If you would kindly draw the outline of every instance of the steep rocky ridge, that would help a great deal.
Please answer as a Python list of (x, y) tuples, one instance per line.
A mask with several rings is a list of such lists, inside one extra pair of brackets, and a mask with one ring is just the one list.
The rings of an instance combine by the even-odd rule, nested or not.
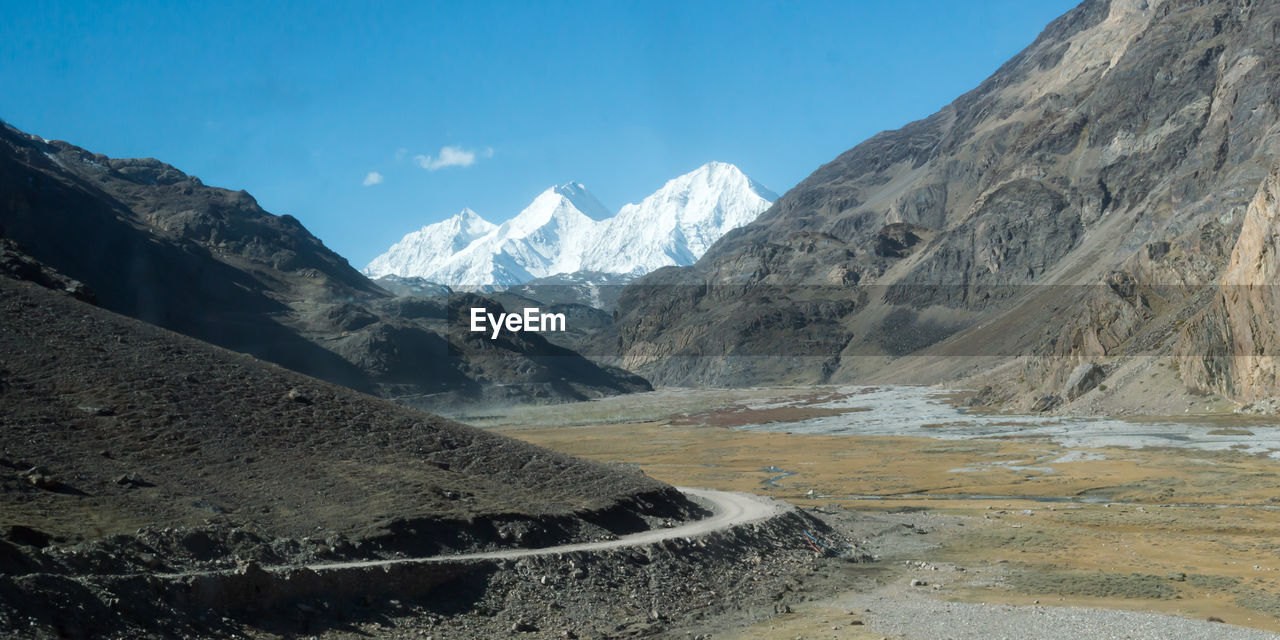
[(47, 141), (4, 125), (0, 129), (0, 233), (39, 261), (89, 287), (103, 307), (339, 384), (429, 408), (474, 401), (562, 401), (649, 388), (645, 381), (625, 372), (597, 366), (564, 349), (554, 349), (536, 337), (481, 349), (447, 328), (447, 307), (396, 301), (312, 235), (293, 216), (275, 216), (263, 210), (249, 194), (205, 186), (199, 179), (154, 159), (111, 159), (62, 142)]
[[(1078, 363), (1126, 354), (1174, 355), (1179, 324), (1203, 310), (1223, 272), (1249, 202), (1280, 149), (1280, 43), (1280, 7), (1273, 3), (1116, 0), (1088, 0), (1050, 24), (1036, 40), (976, 88), (930, 117), (874, 136), (815, 171), (751, 224), (728, 234), (691, 268), (660, 270), (631, 286), (645, 295), (623, 293), (617, 328), (598, 343), (630, 366), (660, 382), (748, 383), (785, 380), (893, 380), (931, 382), (974, 374), (974, 356), (992, 356), (982, 367), (1013, 366), (1001, 381), (1005, 399), (1025, 403), (1059, 388)], [(820, 326), (825, 353), (788, 351), (787, 337), (798, 323)], [(724, 355), (749, 355), (760, 342), (768, 347), (757, 364), (727, 371)], [(715, 293), (765, 287), (769, 296)], [(804, 310), (818, 299), (845, 306)], [(902, 345), (884, 336), (915, 336)], [(759, 322), (733, 324), (745, 316)]]

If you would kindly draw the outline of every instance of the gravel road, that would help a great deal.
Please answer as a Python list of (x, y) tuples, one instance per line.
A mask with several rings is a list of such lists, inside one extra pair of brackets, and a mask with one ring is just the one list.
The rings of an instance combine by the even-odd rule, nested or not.
[[(767, 520), (795, 508), (788, 503), (753, 494), (687, 487), (676, 487), (682, 492), (694, 498), (711, 511), (712, 516), (670, 528), (655, 529), (622, 536), (615, 539), (531, 549), (514, 549), (498, 551), (383, 560), (320, 563), (305, 565), (307, 569), (320, 572), (393, 565), (439, 563), (495, 559), (516, 559), (525, 557), (642, 546), (670, 539), (693, 537), (739, 525)], [(158, 577), (185, 577), (218, 574), (226, 571), (197, 571), (174, 574), (159, 574)], [(263, 567), (268, 572), (293, 570), (296, 566), (286, 565), (277, 567)]]
[(330, 563), (308, 565), (309, 569), (319, 571), (413, 563), (430, 563), (493, 559), (513, 559), (532, 556), (647, 545), (667, 539), (692, 537), (739, 525), (766, 520), (794, 507), (788, 504), (765, 497), (744, 493), (685, 487), (677, 487), (680, 491), (697, 499), (714, 514), (710, 517), (666, 529), (654, 529), (624, 536), (617, 539), (533, 549), (520, 549), (418, 558)]

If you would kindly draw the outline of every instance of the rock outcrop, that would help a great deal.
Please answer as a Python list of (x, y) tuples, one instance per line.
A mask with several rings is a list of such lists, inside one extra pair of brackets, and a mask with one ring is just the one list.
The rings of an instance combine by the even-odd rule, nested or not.
[(1214, 391), (1243, 402), (1280, 395), (1277, 375), (1280, 371), (1280, 277), (1280, 169), (1276, 169), (1260, 186), (1248, 209), (1229, 262), (1211, 306), (1184, 330), (1180, 347), (1183, 377), (1189, 386), (1200, 391)]
[(1106, 376), (1105, 370), (1095, 363), (1088, 362), (1079, 364), (1070, 374), (1063, 389), (1062, 395), (1071, 401), (1096, 388)]

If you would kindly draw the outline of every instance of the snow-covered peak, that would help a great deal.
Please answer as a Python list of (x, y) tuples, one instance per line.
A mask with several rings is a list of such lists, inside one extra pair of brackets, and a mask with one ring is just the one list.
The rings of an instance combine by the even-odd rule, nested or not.
[(462, 243), (455, 250), (459, 250), (475, 239), (484, 235), (495, 229), (496, 225), (485, 220), (478, 214), (469, 208), (464, 208), (461, 212), (441, 222), (424, 226), (422, 231), (432, 232), (433, 228), (440, 230), (437, 232), (450, 235), (455, 243)]
[(491, 228), (495, 226), (482, 218), (478, 213), (468, 207), (464, 207), (459, 213), (448, 220), (455, 220), (464, 225), (476, 227), (482, 227)]
[(595, 197), (582, 183), (570, 182), (553, 188), (548, 191), (552, 191), (566, 199), (578, 210), (593, 220), (603, 220), (611, 217), (612, 212)]
[(581, 262), (584, 269), (617, 273), (643, 274), (663, 266), (692, 264), (717, 240), (727, 232), (751, 222), (777, 198), (775, 194), (752, 180), (731, 163), (710, 162), (688, 173), (668, 181), (662, 188), (638, 203), (625, 205), (616, 216), (608, 221), (608, 227)]
[(776, 194), (752, 180), (734, 165), (721, 162), (709, 162), (691, 172), (670, 180), (657, 191), (638, 204), (630, 204), (625, 207), (645, 207), (647, 203), (659, 202), (680, 203), (685, 214), (714, 213), (715, 207), (710, 205), (711, 201), (730, 203), (736, 200), (745, 201), (760, 199), (772, 202), (778, 198)]
[(370, 264), (365, 273), (376, 276), (389, 274), (421, 277), (435, 282), (462, 287), (509, 286), (548, 276), (587, 270), (635, 277), (663, 266), (691, 264), (728, 231), (753, 221), (777, 196), (728, 163), (710, 162), (670, 181), (638, 203), (625, 205), (615, 216), (581, 183), (572, 182), (550, 188), (538, 195), (523, 211), (496, 227), (469, 210), (410, 235)]
[(509, 237), (525, 237), (536, 232), (549, 224), (574, 227), (589, 226), (591, 222), (606, 219), (610, 215), (607, 208), (581, 183), (569, 183), (547, 189), (536, 197), (532, 203), (509, 221), (503, 224), (503, 234)]
[(417, 231), (407, 234), (386, 252), (373, 260), (364, 270), (365, 275), (376, 278), (388, 275), (417, 276), (432, 271), (454, 254), (464, 249), (478, 239), (493, 231), (497, 226), (485, 220), (469, 208), (464, 208), (461, 212), (442, 221), (424, 226)]
[(712, 161), (685, 175), (669, 181), (668, 185), (684, 181), (691, 184), (699, 182), (713, 188), (720, 185), (748, 191), (771, 202), (777, 199), (778, 195), (763, 185), (753, 180), (740, 170), (736, 165), (717, 161)]

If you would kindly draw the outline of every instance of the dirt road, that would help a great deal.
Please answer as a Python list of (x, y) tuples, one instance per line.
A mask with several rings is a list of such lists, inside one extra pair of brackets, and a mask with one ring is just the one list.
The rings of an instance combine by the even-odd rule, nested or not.
[(739, 525), (762, 521), (793, 508), (790, 504), (751, 494), (679, 486), (680, 491), (701, 500), (714, 514), (710, 517), (666, 529), (656, 529), (623, 536), (613, 540), (570, 544), (534, 549), (519, 549), (417, 558), (314, 564), (306, 567), (317, 572), (332, 570), (418, 563), (435, 563), (495, 559), (513, 559), (525, 557), (648, 545), (668, 539), (692, 537)]
[[(677, 487), (680, 491), (701, 501), (713, 513), (710, 517), (666, 529), (654, 529), (624, 536), (615, 539), (531, 549), (517, 549), (413, 558), (309, 564), (304, 568), (320, 573), (370, 567), (509, 559), (565, 553), (643, 546), (670, 539), (694, 537), (739, 525), (767, 520), (794, 508), (791, 504), (752, 494), (688, 487)], [(229, 570), (158, 574), (162, 578), (179, 578), (228, 573)], [(300, 567), (294, 565), (282, 565), (273, 567), (263, 567), (264, 571), (275, 573), (295, 571)]]

